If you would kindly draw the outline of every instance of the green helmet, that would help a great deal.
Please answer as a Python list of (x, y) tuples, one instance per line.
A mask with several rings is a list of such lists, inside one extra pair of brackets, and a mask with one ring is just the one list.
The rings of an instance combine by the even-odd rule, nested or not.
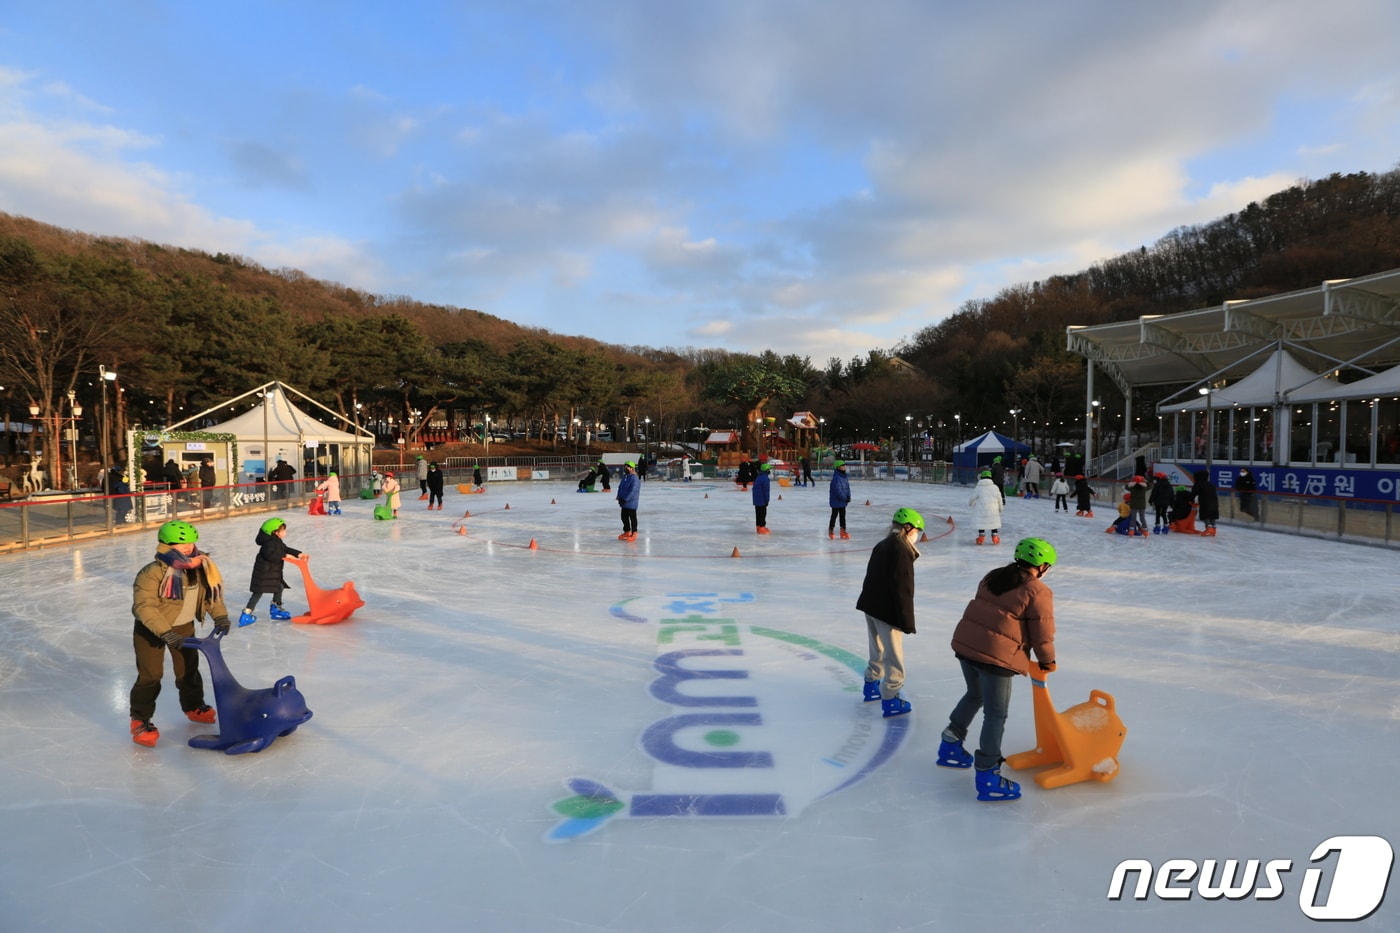
[(839, 459), (834, 461), (833, 466), (835, 468), (840, 468), (845, 466), (845, 461)]
[(259, 529), (266, 534), (274, 534), (287, 524), (284, 520), (279, 518), (270, 518), (263, 522)]
[(771, 464), (767, 462), (760, 463), (760, 471), (771, 471)]
[(199, 535), (197, 529), (189, 523), (181, 520), (172, 520), (161, 525), (158, 530), (158, 540), (164, 544), (194, 543), (198, 541)]
[(920, 513), (910, 508), (902, 507), (895, 511), (892, 518), (892, 522), (897, 525), (910, 525), (919, 530), (923, 530), (926, 526), (924, 520)]
[(624, 465), (625, 467), (635, 469), (637, 465), (635, 461), (628, 460), (630, 461), (626, 461)]
[(1057, 559), (1057, 555), (1053, 546), (1043, 539), (1031, 537), (1020, 540), (1015, 547), (1014, 556), (1017, 561), (1033, 567), (1037, 567), (1047, 564), (1053, 565)]
[(992, 478), (992, 472), (989, 470), (984, 470), (979, 473), (979, 478)]

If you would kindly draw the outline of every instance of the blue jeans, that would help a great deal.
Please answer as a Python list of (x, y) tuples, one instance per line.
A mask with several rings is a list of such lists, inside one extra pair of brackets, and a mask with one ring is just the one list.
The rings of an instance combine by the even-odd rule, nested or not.
[(998, 768), (1002, 761), (1001, 743), (1008, 714), (1013, 675), (1000, 676), (959, 657), (967, 691), (951, 712), (949, 725), (944, 734), (944, 738), (961, 742), (966, 738), (973, 718), (980, 709), (984, 715), (978, 747), (974, 754), (975, 770), (989, 770)]

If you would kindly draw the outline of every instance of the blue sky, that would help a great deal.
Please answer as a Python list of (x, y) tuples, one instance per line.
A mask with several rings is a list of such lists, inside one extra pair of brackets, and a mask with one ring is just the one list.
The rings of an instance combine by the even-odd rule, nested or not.
[(239, 255), (371, 292), (484, 311), (525, 325), (622, 344), (799, 353), (819, 365), (892, 346), (972, 300), (1149, 244), (1179, 225), (1208, 222), (1293, 183), (1338, 172), (1391, 170), (1400, 160), (1400, 70), (1393, 64), (1400, 5), (1387, 0), (1128, 3), (1081, 0), (973, 4), (923, 0), (718, 0), (696, 4), (668, 0), (348, 3), (81, 3), (11, 4), (0, 19), (0, 210), (81, 231)]

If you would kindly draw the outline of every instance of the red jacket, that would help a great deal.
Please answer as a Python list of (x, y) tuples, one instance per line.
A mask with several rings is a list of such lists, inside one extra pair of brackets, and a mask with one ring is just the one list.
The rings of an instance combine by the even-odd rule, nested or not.
[(1029, 653), (1033, 650), (1038, 661), (1047, 664), (1055, 660), (1054, 641), (1053, 592), (1028, 569), (1023, 583), (1000, 595), (992, 594), (985, 576), (980, 583), (976, 595), (968, 604), (952, 638), (952, 647), (957, 654), (970, 660), (1000, 667), (1022, 674), (1029, 673)]

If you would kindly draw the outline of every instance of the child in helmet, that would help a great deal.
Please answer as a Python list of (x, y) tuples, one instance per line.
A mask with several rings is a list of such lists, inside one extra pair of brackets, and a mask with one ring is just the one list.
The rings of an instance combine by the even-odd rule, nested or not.
[(751, 498), (755, 514), (756, 533), (764, 535), (771, 533), (766, 524), (767, 511), (770, 501), (770, 477), (771, 465), (765, 461), (759, 465), (753, 480)]
[(1149, 500), (1155, 512), (1154, 534), (1168, 534), (1170, 529), (1170, 521), (1169, 514), (1173, 503), (1174, 493), (1170, 480), (1164, 472), (1156, 472), (1154, 476), (1154, 481)]
[(838, 519), (840, 523), (840, 538), (848, 539), (846, 516), (846, 509), (851, 500), (851, 491), (845, 461), (839, 459), (834, 461), (832, 475), (829, 488), (829, 506), (831, 510), (828, 531), (828, 538), (834, 538)]
[(624, 465), (624, 469), (615, 500), (620, 506), (620, 518), (623, 529), (617, 540), (635, 541), (637, 537), (637, 514), (640, 492), (640, 480), (636, 472), (636, 463), (628, 460)]
[(1068, 515), (1067, 497), (1070, 487), (1062, 472), (1057, 471), (1054, 475), (1054, 479), (1049, 490), (1054, 498), (1056, 514), (1063, 509)]
[(1134, 475), (1126, 488), (1129, 507), (1133, 521), (1134, 530), (1139, 534), (1144, 536), (1148, 533), (1145, 519), (1149, 496), (1149, 488), (1146, 478), (1142, 475)]
[(998, 485), (991, 470), (982, 470), (969, 502), (973, 510), (972, 522), (978, 529), (976, 544), (981, 546), (984, 542), (989, 528), (993, 545), (1000, 544), (999, 531), (1004, 505), (1004, 493)]
[(1106, 533), (1115, 533), (1127, 536), (1132, 534), (1134, 529), (1130, 501), (1131, 497), (1130, 493), (1125, 492), (1117, 507), (1117, 517), (1111, 525), (1105, 529)]
[(180, 705), (189, 720), (200, 723), (215, 723), (216, 712), (206, 704), (196, 649), (181, 647), (185, 638), (195, 636), (195, 623), (209, 615), (220, 638), (231, 626), (223, 598), (222, 575), (207, 554), (197, 549), (198, 531), (193, 525), (179, 520), (166, 522), (158, 528), (156, 557), (138, 572), (133, 585), (133, 641), (138, 675), (129, 696), (130, 730), (133, 743), (152, 748), (159, 738), (159, 731), (152, 723), (163, 674), (165, 652), (169, 649)]
[(385, 471), (383, 482), (383, 492), (385, 496), (385, 505), (390, 509), (393, 518), (397, 518), (401, 502), (401, 487), (393, 472)]
[(325, 492), (325, 507), (328, 514), (341, 515), (341, 494), (339, 477), (335, 471), (331, 471), (316, 487), (317, 491)]
[(1092, 498), (1095, 492), (1081, 473), (1075, 476), (1075, 485), (1074, 490), (1077, 500), (1077, 516), (1086, 517), (1092, 517)]
[[(1020, 785), (1000, 776), (1001, 744), (1009, 708), (1012, 676), (1030, 674), (1030, 657), (1033, 652), (1040, 671), (1055, 670), (1053, 593), (1041, 580), (1058, 559), (1053, 545), (1041, 538), (1024, 538), (1016, 544), (1013, 563), (994, 569), (983, 577), (955, 629), (951, 645), (961, 667), (967, 689), (950, 714), (949, 723), (942, 734), (937, 763), (944, 768), (976, 768), (975, 786), (981, 802), (1019, 799)], [(973, 719), (980, 709), (984, 718), (976, 754), (967, 752), (963, 744)]]
[(890, 531), (872, 550), (856, 609), (865, 613), (869, 647), (868, 664), (864, 674), (864, 701), (882, 700), (883, 717), (903, 715), (911, 711), (913, 706), (899, 695), (905, 678), (902, 642), (904, 634), (915, 635), (914, 596), (914, 563), (920, 555), (915, 542), (925, 526), (923, 517), (913, 509), (901, 507), (893, 513)]
[(251, 594), (239, 618), (239, 626), (245, 626), (256, 622), (255, 608), (263, 593), (271, 594), (270, 619), (282, 621), (289, 620), (293, 616), (282, 607), (282, 596), (287, 586), (283, 574), (284, 558), (301, 558), (302, 552), (284, 544), (288, 525), (280, 518), (270, 518), (262, 523), (255, 540), (260, 549), (254, 563), (250, 585)]

